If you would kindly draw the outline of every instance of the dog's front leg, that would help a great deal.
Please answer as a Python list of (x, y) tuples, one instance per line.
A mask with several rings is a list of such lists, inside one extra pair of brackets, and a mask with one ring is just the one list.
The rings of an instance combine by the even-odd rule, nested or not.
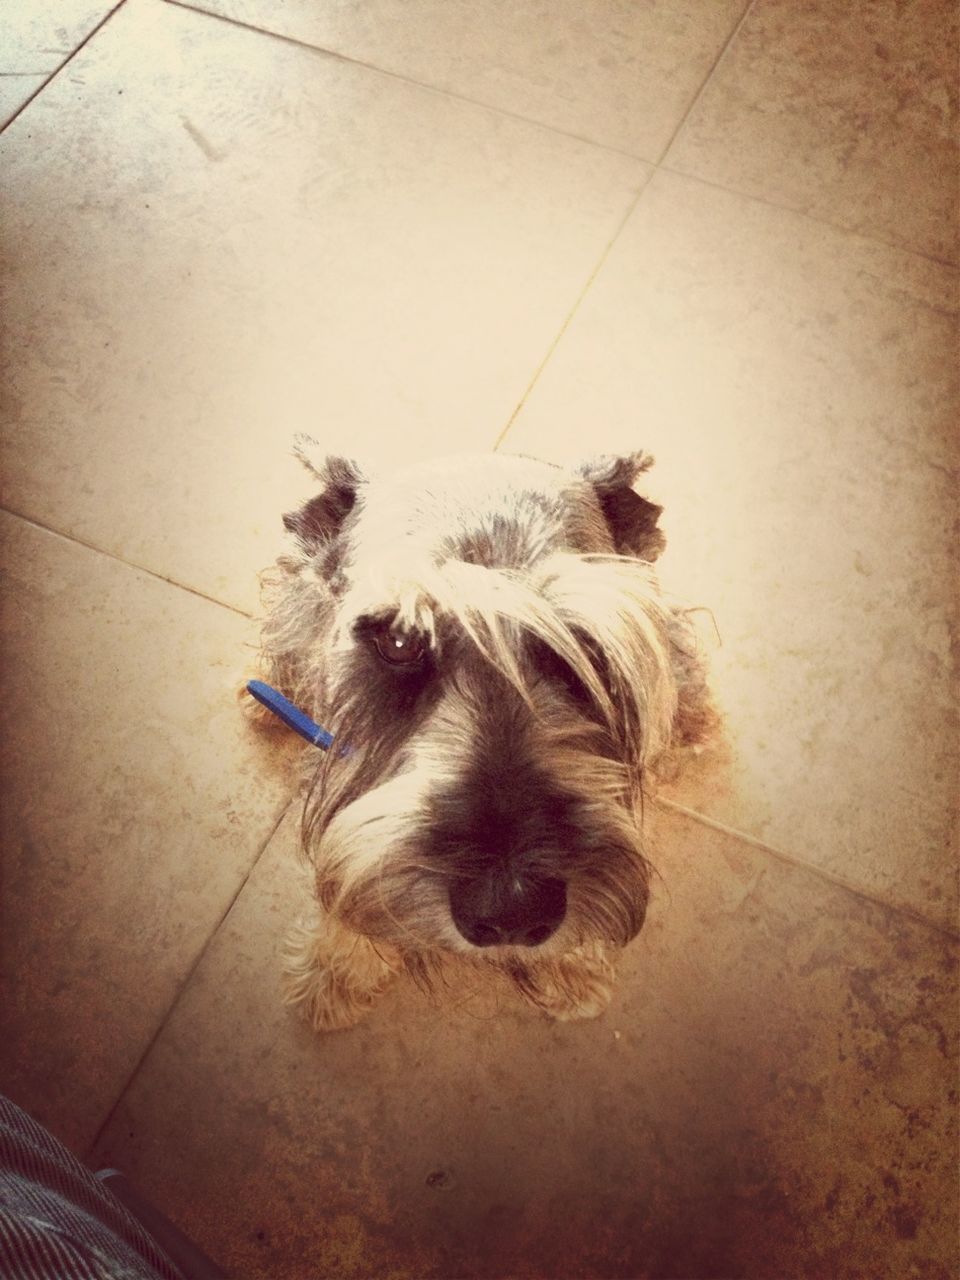
[(284, 948), (284, 1002), (295, 1007), (315, 1030), (336, 1030), (352, 1026), (371, 1008), (390, 982), (396, 970), (394, 962), (366, 938), (350, 929), (334, 917), (318, 908), (317, 914), (308, 921), (296, 925), (289, 933)]
[(515, 982), (523, 995), (551, 1017), (563, 1021), (596, 1017), (605, 1010), (611, 999), (615, 974), (614, 966), (605, 948), (597, 944), (578, 948), (561, 956), (524, 969), (522, 974), (515, 974)]

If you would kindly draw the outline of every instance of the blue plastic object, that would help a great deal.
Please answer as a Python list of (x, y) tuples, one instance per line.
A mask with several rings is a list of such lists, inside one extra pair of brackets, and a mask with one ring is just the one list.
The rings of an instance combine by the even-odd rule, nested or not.
[(334, 735), (320, 727), (309, 717), (275, 689), (261, 681), (254, 680), (247, 683), (247, 689), (252, 696), (276, 715), (289, 727), (311, 743), (325, 750), (329, 749), (334, 740)]

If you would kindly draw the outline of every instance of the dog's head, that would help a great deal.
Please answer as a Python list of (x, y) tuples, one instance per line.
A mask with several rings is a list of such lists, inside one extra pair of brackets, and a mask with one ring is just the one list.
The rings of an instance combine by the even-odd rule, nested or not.
[(656, 524), (660, 508), (637, 494), (632, 484), (651, 462), (643, 455), (601, 459), (570, 472), (532, 459), (499, 455), (461, 457), (412, 467), (387, 479), (366, 480), (353, 462), (315, 457), (312, 442), (301, 442), (299, 454), (319, 480), (319, 493), (284, 521), (295, 541), (268, 640), (298, 699), (337, 736), (334, 748), (319, 760), (305, 808), (304, 838), (317, 873), (320, 900), (359, 932), (403, 950), (473, 952), (507, 965), (512, 957), (556, 954), (595, 940), (622, 946), (642, 927), (649, 877), (637, 822), (642, 772), (668, 742), (678, 700), (671, 655), (676, 619), (659, 597), (652, 566), (664, 543)]

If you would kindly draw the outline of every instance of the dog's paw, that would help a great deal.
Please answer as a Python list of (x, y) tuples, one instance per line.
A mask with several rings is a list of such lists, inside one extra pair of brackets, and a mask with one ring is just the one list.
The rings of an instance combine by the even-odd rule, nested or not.
[(354, 936), (350, 948), (345, 948), (342, 928), (336, 924), (328, 930), (326, 921), (297, 925), (286, 938), (283, 961), (283, 999), (285, 1004), (295, 1008), (303, 1019), (316, 1031), (343, 1030), (355, 1025), (375, 1004), (393, 978), (394, 971), (365, 939)]
[(547, 994), (536, 1003), (550, 1017), (558, 1021), (569, 1021), (593, 1019), (601, 1015), (609, 1005), (613, 992), (612, 982), (606, 983), (592, 979), (579, 985), (579, 990), (573, 991), (567, 989)]
[(284, 1004), (295, 1008), (298, 1013), (314, 1030), (322, 1032), (347, 1029), (355, 1025), (374, 1005), (382, 992), (382, 988), (360, 991), (346, 983), (330, 969), (315, 969), (309, 974), (295, 973), (288, 969), (284, 973)]
[(605, 1011), (612, 997), (615, 977), (615, 970), (609, 959), (600, 950), (579, 950), (560, 957), (550, 964), (539, 967), (522, 988), (523, 994), (548, 1016), (560, 1022), (596, 1018)]

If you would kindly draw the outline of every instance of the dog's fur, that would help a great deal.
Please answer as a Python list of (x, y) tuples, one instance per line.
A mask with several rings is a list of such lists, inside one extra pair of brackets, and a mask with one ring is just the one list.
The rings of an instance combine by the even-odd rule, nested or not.
[(315, 874), (316, 914), (291, 937), (286, 961), (287, 995), (318, 1029), (349, 1027), (371, 1006), (396, 971), (405, 969), (422, 981), (449, 958), (496, 967), (536, 1006), (557, 1018), (594, 1017), (609, 1001), (616, 954), (643, 926), (650, 885), (640, 821), (644, 780), (671, 745), (702, 741), (712, 719), (688, 611), (662, 597), (652, 566), (664, 544), (657, 507), (633, 488), (652, 460), (643, 454), (601, 458), (570, 472), (529, 458), (492, 454), (419, 464), (386, 479), (366, 479), (352, 461), (323, 457), (314, 442), (301, 436), (296, 450), (319, 484), (316, 495), (284, 520), (294, 545), (267, 580), (268, 617), (264, 631), (264, 677), (337, 736), (326, 755), (310, 747), (302, 843)]

